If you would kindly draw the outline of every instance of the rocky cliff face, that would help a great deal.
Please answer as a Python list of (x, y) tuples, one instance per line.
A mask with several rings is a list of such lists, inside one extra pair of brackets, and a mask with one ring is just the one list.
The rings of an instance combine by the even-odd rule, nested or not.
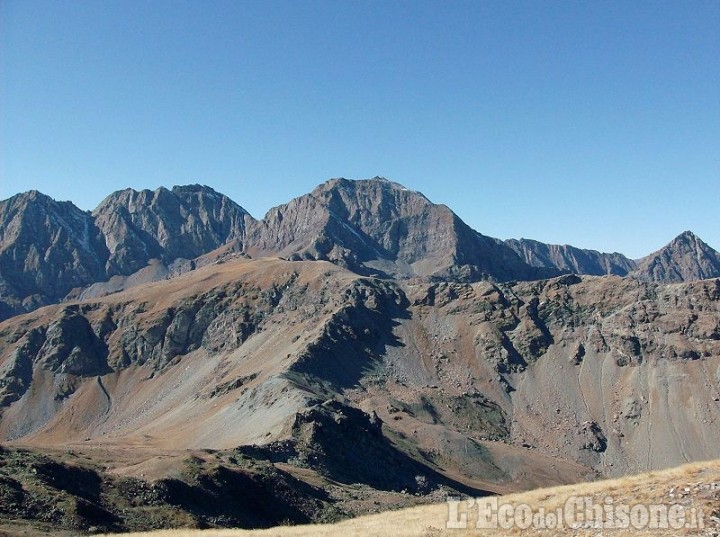
[(36, 191), (31, 191), (0, 202), (0, 319), (50, 303), (60, 300), (73, 288), (87, 285), (104, 277), (104, 264), (109, 255), (101, 233), (90, 214), (82, 211), (69, 202), (58, 202)]
[[(254, 221), (240, 206), (207, 187), (192, 185), (188, 186), (137, 192), (130, 189), (114, 193), (103, 201), (92, 214), (82, 211), (69, 202), (58, 202), (35, 191), (17, 195), (0, 203), (0, 319), (60, 301), (72, 291), (117, 276), (126, 276), (180, 259), (192, 259), (231, 243), (234, 250), (242, 250), (246, 227)], [(162, 265), (166, 275), (181, 271), (169, 269)], [(149, 279), (140, 273), (136, 278), (141, 282)]]
[(152, 258), (168, 262), (178, 258), (193, 259), (219, 247), (232, 240), (243, 241), (247, 224), (254, 221), (247, 212), (227, 197), (219, 194), (210, 188), (198, 185), (175, 187), (171, 190), (160, 188), (154, 191), (145, 190), (140, 192), (128, 189), (111, 194), (93, 212), (96, 223), (103, 235), (110, 254), (107, 263), (107, 272), (110, 276), (117, 274), (127, 275), (145, 267)]
[(561, 271), (573, 274), (580, 274), (601, 276), (609, 274), (623, 276), (635, 269), (636, 263), (632, 260), (619, 253), (602, 253), (597, 251), (581, 249), (567, 245), (553, 245), (527, 239), (509, 239), (504, 242), (517, 253), (525, 262), (534, 267), (556, 268)]
[(313, 192), (271, 210), (248, 238), (249, 254), (266, 255), (275, 253), (295, 259), (316, 259), (329, 260), (363, 273), (375, 273), (396, 276), (427, 276), (471, 280), (490, 278), (501, 280), (531, 278), (535, 273), (512, 250), (472, 230), (445, 206), (433, 204), (423, 195), (381, 178), (358, 181), (333, 179), (317, 187)]
[(415, 398), (431, 398), (442, 391), (426, 386), (437, 386), (458, 397), (452, 414), (435, 402), (437, 422), (452, 423), (452, 415), (466, 412), (471, 396), (480, 394), (496, 404), (507, 425), (506, 440), (534, 451), (587, 464), (609, 475), (679, 464), (687, 460), (717, 457), (717, 453), (698, 453), (716, 441), (707, 438), (720, 434), (720, 422), (716, 419), (720, 357), (719, 280), (708, 280), (679, 285), (665, 285), (615, 277), (568, 276), (539, 282), (493, 285), (481, 283), (471, 285), (451, 284), (435, 288), (418, 286), (408, 290), (413, 322), (403, 323), (404, 341), (424, 341), (427, 355), (435, 357), (427, 368), (409, 367), (400, 355), (393, 353), (399, 380), (415, 388)]
[(690, 231), (685, 231), (663, 248), (638, 261), (637, 269), (633, 272), (633, 276), (639, 279), (647, 281), (676, 282), (681, 282), (720, 277), (720, 254), (705, 243)]

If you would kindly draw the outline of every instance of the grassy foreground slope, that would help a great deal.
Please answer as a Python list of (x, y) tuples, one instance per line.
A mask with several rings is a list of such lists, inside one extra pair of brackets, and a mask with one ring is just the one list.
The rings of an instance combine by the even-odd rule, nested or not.
[[(124, 537), (293, 537), (338, 536), (347, 537), (396, 537), (452, 535), (458, 536), (503, 535), (618, 535), (720, 535), (720, 460), (684, 465), (673, 469), (614, 479), (556, 487), (497, 497), (498, 505), (529, 506), (534, 514), (543, 509), (548, 513), (568, 509), (568, 500), (580, 496), (599, 506), (613, 505), (616, 515), (612, 528), (571, 528), (566, 524), (561, 528), (519, 528), (517, 522), (521, 519), (509, 517), (516, 522), (514, 528), (476, 529), (477, 508), (471, 509), (465, 529), (448, 529), (449, 508), (447, 503), (423, 506), (361, 517), (334, 524), (322, 525), (286, 526), (263, 530), (167, 530), (143, 533), (124, 534)], [(627, 506), (631, 509), (639, 504), (646, 506), (665, 506), (651, 515), (648, 507), (648, 519), (643, 519), (643, 508), (638, 508), (638, 517), (632, 519), (630, 527), (622, 529), (621, 506)], [(685, 528), (670, 527), (661, 512), (667, 513), (675, 505), (675, 514), (685, 513)], [(467, 501), (461, 501), (457, 515), (467, 512)], [(576, 511), (581, 519), (583, 508)], [(638, 529), (632, 526), (633, 521), (642, 528)], [(674, 517), (673, 521), (678, 524), (680, 518)]]

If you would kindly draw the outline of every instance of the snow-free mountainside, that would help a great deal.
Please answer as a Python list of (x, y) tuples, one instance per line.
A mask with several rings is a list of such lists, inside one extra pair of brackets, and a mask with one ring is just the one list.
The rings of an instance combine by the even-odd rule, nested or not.
[[(484, 537), (536, 536), (540, 537), (613, 535), (617, 537), (670, 535), (675, 536), (717, 535), (718, 529), (718, 483), (720, 479), (720, 461), (708, 461), (701, 463), (687, 464), (672, 469), (589, 483), (538, 489), (508, 495), (453, 502), (452, 514), (448, 503), (420, 506), (358, 517), (333, 524), (315, 524), (279, 527), (260, 530), (229, 529), (199, 530), (182, 529), (132, 533), (127, 537), (333, 537), (339, 535), (347, 537), (438, 537), (445, 536)], [(659, 508), (645, 518), (640, 514), (631, 519), (626, 513), (638, 505)], [(543, 522), (528, 526), (521, 515), (514, 516), (515, 512), (526, 513), (528, 509)], [(591, 516), (586, 518), (586, 501), (609, 510), (590, 511)], [(499, 513), (501, 507), (512, 509), (508, 524)], [(480, 516), (480, 506), (484, 503), (490, 507)], [(476, 528), (479, 520), (481, 529)]]
[(33, 191), (0, 202), (0, 446), (0, 531), (120, 531), (175, 527), (264, 527), (285, 523), (324, 522), (421, 503), (442, 502), (447, 495), (506, 493), (661, 469), (720, 456), (720, 255), (690, 232), (684, 232), (665, 247), (643, 259), (524, 240), (499, 241), (471, 229), (449, 209), (391, 181), (377, 178), (363, 181), (333, 179), (256, 220), (232, 200), (202, 185), (111, 193), (91, 214)]

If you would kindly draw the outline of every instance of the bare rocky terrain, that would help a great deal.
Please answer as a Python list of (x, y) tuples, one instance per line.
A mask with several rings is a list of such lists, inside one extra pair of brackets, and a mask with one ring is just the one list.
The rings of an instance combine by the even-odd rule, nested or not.
[[(447, 502), (412, 507), (357, 517), (332, 524), (305, 524), (253, 530), (241, 529), (205, 530), (179, 529), (131, 533), (127, 537), (331, 537), (339, 535), (350, 537), (431, 537), (450, 536), (487, 537), (534, 536), (543, 537), (612, 535), (616, 537), (669, 535), (715, 537), (720, 531), (720, 460), (684, 465), (671, 469), (585, 483), (537, 489), (513, 494), (452, 501), (452, 512)], [(613, 506), (604, 510), (585, 510), (588, 505)], [(510, 515), (502, 522), (498, 512), (500, 505)], [(535, 516), (529, 525), (523, 516), (529, 509)], [(642, 506), (655, 506), (643, 517)], [(631, 512), (631, 506), (637, 510), (632, 518), (623, 513)]]
[(720, 254), (705, 243), (692, 232), (685, 231), (663, 248), (638, 261), (638, 265), (633, 274), (640, 279), (649, 281), (680, 282), (718, 277), (718, 271), (720, 271)]
[(194, 185), (138, 191), (127, 189), (110, 194), (92, 213), (82, 211), (69, 202), (58, 202), (34, 190), (0, 202), (0, 320), (49, 304), (97, 296), (176, 276), (230, 254), (239, 253), (254, 257), (278, 256), (292, 260), (326, 260), (367, 276), (401, 279), (420, 277), (443, 281), (529, 281), (567, 274), (632, 276), (646, 281), (677, 282), (720, 277), (720, 255), (690, 232), (684, 232), (662, 249), (641, 260), (632, 260), (619, 253), (610, 254), (568, 246), (552, 245), (526, 239), (502, 241), (477, 233), (445, 206), (432, 203), (424, 195), (382, 178), (366, 180), (331, 179), (307, 194), (270, 210), (262, 220), (256, 220), (234, 201), (206, 186)]
[[(8, 317), (0, 326), (0, 492), (4, 530), (120, 531), (168, 527), (263, 527), (288, 522), (329, 521), (394, 507), (440, 501), (448, 494), (504, 493), (665, 468), (687, 462), (720, 457), (720, 280), (711, 276), (711, 251), (698, 240), (683, 240), (658, 254), (667, 269), (641, 278), (642, 263), (625, 277), (564, 274), (566, 267), (532, 267), (510, 248), (469, 229), (448, 209), (388, 181), (333, 181), (256, 221), (227, 199), (199, 187), (117, 195), (119, 208), (87, 214), (32, 193), (40, 201), (11, 199), (0, 208), (7, 216), (0, 259), (15, 259), (48, 242), (45, 258), (52, 261), (63, 243), (79, 249), (96, 243), (102, 264), (76, 254), (70, 264), (36, 262), (44, 270), (89, 266), (63, 301), (35, 284), (36, 302), (21, 303), (18, 284), (6, 299), (9, 315), (24, 307), (33, 311)], [(70, 223), (56, 237), (38, 232), (34, 243), (19, 231), (40, 202), (46, 210), (42, 231), (58, 222), (81, 222), (95, 242), (76, 241)], [(5, 283), (35, 274), (31, 266), (1, 265)], [(108, 280), (93, 280), (92, 271), (126, 270)], [(666, 284), (671, 267), (687, 281)]]
[(156, 259), (169, 263), (177, 259), (194, 259), (233, 240), (243, 240), (247, 226), (255, 221), (245, 210), (228, 198), (207, 187), (191, 185), (175, 187), (171, 190), (160, 188), (152, 192), (147, 190), (139, 192), (129, 189), (113, 193), (100, 203), (92, 215), (105, 240), (109, 253), (106, 265), (108, 275), (131, 274), (147, 266), (150, 260)]
[(672, 283), (691, 281), (720, 277), (720, 254), (690, 231), (685, 231), (659, 250), (639, 260), (632, 260), (619, 253), (603, 253), (592, 250), (579, 249), (568, 245), (554, 245), (526, 239), (511, 239), (504, 242), (510, 247), (530, 265), (535, 267), (550, 269), (554, 268), (568, 273), (587, 275), (611, 275), (628, 276), (645, 281)]
[(610, 274), (622, 276), (626, 276), (636, 268), (636, 262), (619, 253), (603, 253), (593, 250), (582, 249), (567, 245), (560, 245), (546, 244), (538, 241), (527, 239), (510, 239), (504, 242), (510, 247), (528, 263), (532, 266), (558, 269), (569, 273), (601, 276)]

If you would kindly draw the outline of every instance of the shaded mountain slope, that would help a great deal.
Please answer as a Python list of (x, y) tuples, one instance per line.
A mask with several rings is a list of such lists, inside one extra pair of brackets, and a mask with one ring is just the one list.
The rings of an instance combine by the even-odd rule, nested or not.
[(296, 523), (320, 521), (337, 513), (337, 509), (325, 491), (301, 481), (269, 464), (238, 460), (230, 453), (210, 454), (206, 452), (189, 453), (178, 457), (173, 475), (159, 479), (151, 484), (135, 476), (124, 476), (76, 451), (55, 452), (47, 454), (25, 449), (3, 448), (0, 452), (0, 529), (4, 535), (62, 535), (95, 534), (99, 531), (119, 532), (182, 525), (188, 527), (226, 526), (256, 528), (291, 522)]

